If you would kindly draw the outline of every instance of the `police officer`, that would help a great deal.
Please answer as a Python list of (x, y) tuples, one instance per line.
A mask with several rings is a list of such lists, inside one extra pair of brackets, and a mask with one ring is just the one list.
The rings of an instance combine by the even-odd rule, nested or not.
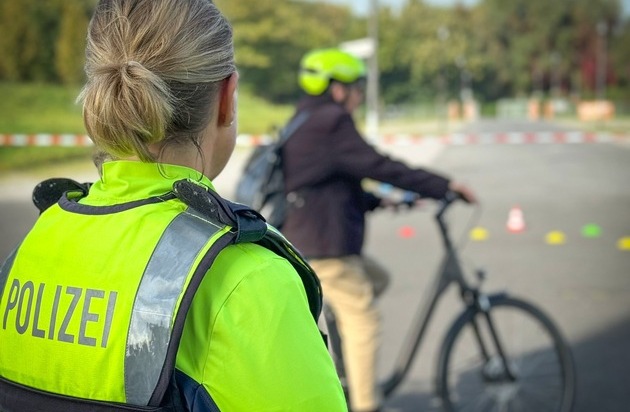
[(376, 357), (378, 346), (379, 318), (374, 299), (385, 289), (389, 279), (387, 271), (375, 261), (362, 253), (365, 229), (365, 214), (388, 202), (362, 190), (362, 179), (369, 178), (439, 200), (449, 189), (458, 192), (466, 201), (475, 201), (474, 195), (468, 188), (434, 172), (423, 169), (415, 169), (379, 153), (361, 137), (351, 116), (363, 101), (366, 71), (363, 61), (343, 51), (334, 49), (317, 49), (308, 53), (300, 61), (299, 83), (306, 95), (298, 104), (296, 113), (308, 113), (308, 118), (296, 131), (284, 147), (283, 153), (286, 190), (297, 198), (290, 208), (282, 229), (287, 238), (306, 256), (320, 279), (325, 297), (336, 317), (343, 345), (343, 355), (352, 411), (373, 411), (380, 407), (382, 400), (376, 384)]
[[(210, 0), (101, 0), (90, 23), (86, 51), (87, 82), (81, 93), (85, 125), (97, 148), (114, 160), (103, 163), (101, 178), (90, 187), (71, 184), (57, 203), (47, 207), (17, 250), (0, 268), (0, 411), (117, 410), (110, 405), (125, 404), (127, 409), (161, 405), (155, 394), (164, 392), (168, 402), (198, 411), (346, 411), (344, 394), (314, 318), (312, 291), (306, 287), (309, 269), (295, 252), (288, 255), (292, 262), (261, 245), (236, 239), (236, 221), (259, 223), (251, 214), (234, 212), (213, 191), (212, 180), (221, 172), (235, 147), (238, 75), (234, 65), (231, 27)], [(164, 372), (169, 362), (175, 363), (174, 376)], [(185, 317), (179, 316), (181, 307), (191, 306)], [(59, 182), (40, 186), (44, 192)], [(283, 240), (275, 233), (275, 244)]]

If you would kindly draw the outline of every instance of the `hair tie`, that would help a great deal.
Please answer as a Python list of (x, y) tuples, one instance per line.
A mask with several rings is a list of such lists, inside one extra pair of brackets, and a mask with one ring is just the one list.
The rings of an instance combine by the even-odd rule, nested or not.
[(121, 64), (121, 71), (122, 71), (127, 74), (130, 75), (130, 69), (133, 67), (137, 67), (142, 68), (143, 66), (139, 62), (132, 60), (130, 60)]

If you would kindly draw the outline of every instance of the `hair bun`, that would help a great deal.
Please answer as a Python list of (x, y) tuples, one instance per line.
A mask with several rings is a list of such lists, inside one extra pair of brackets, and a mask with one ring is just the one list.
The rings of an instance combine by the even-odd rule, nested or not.
[(235, 71), (231, 26), (210, 0), (167, 0), (155, 1), (133, 0), (100, 0), (90, 21), (87, 38), (85, 71), (88, 78), (79, 98), (83, 105), (83, 115), (86, 129), (98, 148), (117, 158), (135, 156), (145, 161), (155, 161), (153, 144), (160, 143), (162, 148), (168, 142), (190, 142), (195, 144), (210, 120), (209, 114), (218, 102), (216, 97), (223, 80)]
[(88, 71), (88, 75), (101, 76), (114, 76), (118, 74), (128, 77), (136, 77), (143, 73), (151, 72), (147, 68), (137, 61), (132, 60), (120, 63), (109, 63), (91, 67)]
[(122, 73), (131, 76), (137, 75), (142, 72), (150, 71), (140, 63), (134, 60), (130, 60), (121, 64), (120, 69)]

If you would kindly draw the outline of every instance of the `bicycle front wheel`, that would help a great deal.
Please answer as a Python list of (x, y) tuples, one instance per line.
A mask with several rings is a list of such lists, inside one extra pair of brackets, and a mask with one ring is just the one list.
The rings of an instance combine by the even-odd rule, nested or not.
[(512, 412), (570, 412), (573, 403), (575, 387), (575, 370), (570, 349), (555, 324), (540, 310), (525, 301), (504, 296), (490, 298), (490, 310), (486, 313), (471, 307), (457, 319), (446, 336), (438, 362), (438, 393), (446, 411), (471, 412), (483, 411)]

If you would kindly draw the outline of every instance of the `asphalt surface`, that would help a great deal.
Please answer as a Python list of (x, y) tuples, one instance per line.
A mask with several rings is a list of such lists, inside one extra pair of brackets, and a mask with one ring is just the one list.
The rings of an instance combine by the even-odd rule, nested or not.
[[(620, 412), (630, 410), (630, 397), (628, 393), (630, 325), (630, 250), (620, 250), (619, 240), (630, 235), (630, 144), (620, 142), (608, 144), (544, 144), (451, 146), (444, 149), (428, 166), (466, 183), (475, 190), (481, 201), (479, 220), (471, 221), (475, 216), (473, 209), (462, 206), (452, 211), (452, 227), (457, 239), (467, 240), (462, 256), (469, 268), (482, 267), (487, 271), (486, 292), (505, 290), (535, 303), (545, 310), (560, 327), (572, 347), (578, 374), (575, 412)], [(383, 380), (391, 374), (393, 362), (405, 340), (405, 334), (414, 320), (413, 316), (425, 300), (423, 294), (429, 287), (439, 264), (442, 250), (432, 216), (435, 207), (429, 201), (423, 210), (407, 212), (383, 212), (372, 216), (367, 251), (392, 270), (393, 285), (380, 303), (384, 321), (384, 342), (380, 366)], [(441, 301), (407, 379), (387, 402), (391, 409), (405, 411), (440, 410), (433, 394), (438, 349), (446, 330), (462, 306), (454, 289)], [(555, 125), (540, 123), (485, 122), (467, 127), (468, 132), (559, 130)], [(510, 209), (517, 205), (522, 209), (526, 227), (523, 233), (510, 233), (506, 227)], [(485, 230), (489, 237), (484, 241), (472, 241), (467, 235), (471, 223)], [(595, 225), (601, 230), (597, 237), (584, 237), (585, 225)], [(546, 237), (553, 232), (564, 235), (564, 243), (549, 244)]]
[[(484, 289), (488, 291), (504, 290), (537, 303), (555, 320), (570, 343), (576, 360), (578, 383), (575, 412), (621, 412), (630, 410), (628, 384), (630, 359), (630, 250), (622, 250), (620, 240), (630, 235), (630, 144), (624, 141), (592, 144), (504, 144), (445, 146), (434, 139), (406, 146), (383, 146), (382, 150), (413, 165), (431, 168), (466, 183), (475, 190), (481, 201), (480, 218), (474, 222), (475, 210), (464, 206), (454, 208), (451, 218), (455, 239), (467, 241), (462, 253), (467, 267), (482, 266), (489, 274)], [(383, 316), (383, 347), (379, 364), (379, 374), (383, 380), (391, 374), (394, 361), (404, 343), (407, 332), (439, 265), (442, 250), (432, 216), (434, 204), (427, 201), (425, 207), (401, 212), (383, 211), (371, 215), (366, 250), (392, 271), (392, 284), (379, 303)], [(449, 325), (462, 308), (455, 289), (449, 290), (439, 305), (409, 373), (386, 403), (391, 410), (406, 411), (440, 410), (433, 396), (437, 351)], [(7, 255), (31, 226), (38, 214), (30, 202), (30, 192), (35, 183), (47, 177), (66, 176), (82, 181), (95, 180), (96, 174), (90, 164), (71, 164), (50, 170), (0, 176), (0, 185), (3, 195), (0, 204), (0, 256)], [(465, 132), (556, 131), (562, 128), (543, 122), (486, 121), (466, 126)], [(215, 182), (219, 191), (229, 198), (248, 150), (238, 148), (229, 166)], [(526, 226), (523, 233), (510, 233), (505, 228), (510, 209), (518, 205), (522, 209)], [(472, 224), (488, 234), (486, 240), (470, 240), (468, 234)], [(585, 237), (583, 232), (589, 223), (600, 229), (597, 236)], [(564, 239), (558, 244), (548, 244), (550, 232), (555, 232), (553, 239)]]

